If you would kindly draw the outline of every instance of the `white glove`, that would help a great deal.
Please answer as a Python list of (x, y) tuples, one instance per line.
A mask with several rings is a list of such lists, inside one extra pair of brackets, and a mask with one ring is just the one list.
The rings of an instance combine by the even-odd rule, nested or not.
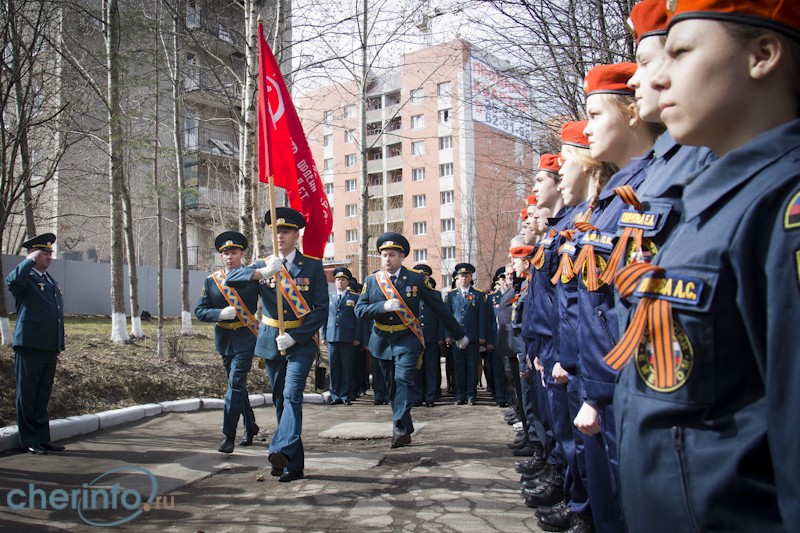
[(266, 266), (259, 269), (259, 271), (264, 279), (270, 278), (282, 270), (282, 261), (280, 257), (275, 256), (270, 258)]
[(384, 311), (387, 312), (399, 311), (402, 307), (399, 300), (395, 299), (390, 299), (392, 300), (387, 300), (384, 304)]
[(280, 352), (281, 351), (285, 351), (287, 350), (296, 344), (296, 341), (287, 333), (282, 334), (276, 337), (276, 344)]
[(26, 257), (26, 259), (30, 259), (35, 261), (37, 257), (41, 254), (41, 250), (37, 249), (35, 249), (35, 250), (29, 253)]
[(456, 341), (456, 346), (460, 349), (462, 350), (466, 348), (469, 343), (469, 340), (467, 336), (464, 336), (464, 337)]
[(220, 311), (219, 318), (220, 321), (229, 320), (233, 320), (236, 316), (236, 311), (233, 306), (229, 306), (224, 308)]

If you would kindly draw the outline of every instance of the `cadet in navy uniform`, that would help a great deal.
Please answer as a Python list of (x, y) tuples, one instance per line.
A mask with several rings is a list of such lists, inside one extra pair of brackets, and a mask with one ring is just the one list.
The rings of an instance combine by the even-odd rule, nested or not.
[(800, 401), (800, 341), (795, 327), (800, 321), (800, 101), (797, 58), (800, 53), (800, 13), (795, 2), (683, 0), (671, 4), (665, 60), (652, 82), (659, 91), (661, 116), (675, 140), (681, 144), (707, 146), (720, 158), (695, 176), (683, 189), (684, 215), (651, 264), (631, 264), (618, 272), (615, 280), (621, 295), (638, 303), (627, 332), (605, 359), (616, 368), (624, 366), (616, 388), (614, 404), (618, 419), (621, 492), (624, 515), (630, 531), (791, 531), (800, 531), (800, 497), (797, 489), (800, 476), (800, 434), (797, 430)]
[(504, 361), (507, 350), (498, 345), (507, 340), (507, 332), (499, 329), (505, 330), (505, 323), (501, 325), (499, 320), (498, 313), (500, 302), (508, 287), (505, 285), (506, 267), (501, 267), (496, 270), (493, 280), (493, 292), (486, 294), (487, 332), (487, 345), (492, 347), (488, 357), (490, 371), (486, 374), (492, 378), (492, 388), (496, 404), (502, 408), (508, 407), (508, 395), (506, 389), (506, 377), (504, 369)]
[(439, 294), (427, 284), (424, 273), (402, 267), (402, 262), (411, 250), (408, 242), (400, 233), (386, 232), (377, 238), (376, 246), (380, 252), (383, 269), (368, 277), (356, 306), (356, 316), (361, 319), (374, 318), (375, 322), (369, 343), (371, 353), (379, 359), (379, 364), (386, 374), (394, 359), (394, 393), (391, 399), (394, 426), (392, 442), (392, 449), (408, 445), (414, 430), (411, 415), (414, 380), (417, 362), (423, 351), (423, 331), (418, 319), (421, 301), (440, 317), (446, 327), (458, 338), (457, 344), (463, 349), (469, 342), (461, 327), (447, 310)]
[[(327, 317), (328, 309), (328, 296), (327, 283), (321, 261), (304, 255), (295, 248), (300, 237), (299, 230), (306, 225), (302, 214), (290, 208), (277, 207), (276, 214), (278, 253), (267, 260), (258, 260), (252, 268), (240, 268), (228, 275), (228, 284), (237, 289), (245, 286), (252, 280), (260, 280), (260, 294), (262, 302), (263, 315), (254, 355), (264, 358), (272, 387), (278, 425), (270, 442), (269, 460), (272, 465), (271, 474), (284, 483), (303, 478), (304, 452), (301, 438), (303, 394), (310, 369), (318, 350), (315, 336)], [(275, 275), (279, 273), (284, 289), (283, 307), (285, 334), (279, 334)], [(271, 212), (265, 214), (265, 223), (271, 226)]]
[(48, 233), (32, 238), (21, 245), (29, 251), (26, 258), (6, 278), (7, 286), (15, 300), (16, 310), (16, 323), (13, 341), (15, 356), (16, 400), (16, 411), (20, 445), (32, 454), (45, 455), (50, 451), (63, 451), (65, 446), (51, 442), (47, 409), (52, 390), (59, 353), (64, 350), (64, 331), (62, 293), (59, 285), (46, 271), (51, 264), (55, 235)]
[(257, 311), (259, 284), (254, 281), (236, 289), (227, 286), (226, 278), (233, 271), (241, 267), (248, 241), (242, 234), (234, 231), (225, 231), (216, 237), (215, 246), (221, 257), (224, 268), (207, 277), (199, 300), (195, 309), (195, 315), (200, 321), (215, 322), (215, 346), (222, 359), (228, 380), (228, 389), (225, 396), (223, 423), (223, 432), (225, 439), (217, 451), (232, 454), (239, 417), (242, 416), (245, 430), (240, 445), (248, 447), (259, 430), (248, 398), (247, 377), (252, 365), (253, 355), (258, 332), (258, 322), (254, 316)]
[[(440, 391), (441, 377), (441, 371), (439, 345), (445, 341), (440, 318), (431, 310), (427, 309), (424, 302), (420, 302), (419, 311), (419, 320), (424, 332), (424, 339), (426, 344), (423, 357), (422, 365), (416, 374), (415, 386), (414, 405), (419, 407), (424, 401), (425, 407), (433, 407), (437, 395)], [(430, 266), (424, 264), (414, 265), (414, 269), (425, 273), (427, 281), (434, 290), (436, 287), (436, 282), (431, 276), (433, 272)]]
[(352, 273), (346, 267), (338, 267), (333, 271), (337, 293), (330, 297), (329, 309), (326, 323), (322, 330), (322, 342), (328, 346), (328, 353), (330, 373), (330, 391), (332, 403), (336, 405), (341, 404), (351, 405), (353, 391), (358, 389), (353, 385), (355, 374), (355, 351), (360, 344), (358, 320), (355, 316), (354, 307), (359, 295), (349, 289), (349, 283), (352, 278)]
[[(457, 286), (448, 293), (446, 299), (447, 307), (466, 333), (470, 341), (465, 349), (461, 349), (457, 346), (452, 346), (455, 402), (459, 406), (468, 403), (475, 406), (477, 399), (477, 385), (478, 377), (477, 372), (479, 352), (479, 346), (485, 343), (486, 335), (486, 325), (485, 296), (483, 291), (476, 289), (471, 285), (475, 267), (468, 263), (461, 263), (455, 266), (455, 273), (457, 277)], [(446, 334), (446, 340), (452, 336), (448, 330)]]

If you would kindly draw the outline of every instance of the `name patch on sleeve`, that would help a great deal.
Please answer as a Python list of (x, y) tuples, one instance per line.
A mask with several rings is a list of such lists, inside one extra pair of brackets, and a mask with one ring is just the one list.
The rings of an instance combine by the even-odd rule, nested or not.
[(662, 299), (681, 304), (692, 306), (699, 306), (704, 284), (703, 279), (692, 277), (667, 274), (663, 275), (653, 275), (645, 277), (640, 281), (634, 294), (638, 297), (646, 297)]
[(598, 250), (609, 252), (613, 251), (614, 245), (614, 235), (612, 234), (595, 232), (584, 233), (580, 241), (580, 245), (593, 245)]
[(658, 212), (650, 211), (644, 211), (628, 210), (621, 213), (618, 224), (621, 227), (629, 227), (638, 228), (646, 230), (651, 230), (655, 228), (658, 222), (659, 214)]

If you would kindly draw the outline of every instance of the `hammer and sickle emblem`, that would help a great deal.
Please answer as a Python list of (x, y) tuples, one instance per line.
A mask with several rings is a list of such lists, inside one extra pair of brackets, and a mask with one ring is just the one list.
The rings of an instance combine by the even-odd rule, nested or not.
[(274, 91), (277, 93), (278, 105), (277, 110), (274, 111), (268, 99), (268, 105), (270, 105), (270, 113), (272, 117), (273, 127), (281, 119), (285, 111), (285, 107), (280, 89), (278, 85), (274, 79), (268, 76), (264, 76), (268, 84), (267, 89), (267, 93)]

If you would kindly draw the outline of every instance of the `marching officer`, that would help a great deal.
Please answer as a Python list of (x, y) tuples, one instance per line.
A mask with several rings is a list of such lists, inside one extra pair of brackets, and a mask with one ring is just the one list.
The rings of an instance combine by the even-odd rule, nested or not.
[(325, 325), (322, 330), (322, 343), (327, 344), (330, 372), (330, 392), (333, 405), (343, 404), (350, 405), (355, 398), (352, 394), (359, 389), (353, 383), (355, 376), (355, 351), (361, 343), (359, 335), (360, 331), (359, 320), (355, 317), (354, 310), (358, 295), (350, 289), (349, 284), (353, 274), (346, 267), (337, 267), (334, 271), (336, 294), (330, 297), (328, 316)]
[(7, 286), (15, 300), (16, 312), (16, 323), (13, 341), (15, 355), (16, 411), (20, 445), (29, 453), (41, 456), (53, 451), (63, 451), (66, 447), (51, 441), (47, 409), (54, 381), (58, 354), (65, 349), (62, 294), (60, 286), (47, 272), (52, 260), (53, 249), (52, 245), (56, 239), (55, 234), (47, 233), (35, 237), (21, 244), (30, 253), (6, 278)]
[[(270, 443), (268, 459), (272, 466), (271, 474), (279, 478), (280, 483), (304, 478), (304, 452), (301, 438), (303, 394), (310, 369), (318, 350), (315, 336), (325, 321), (329, 305), (327, 283), (321, 261), (304, 255), (296, 248), (305, 220), (302, 214), (292, 208), (276, 207), (276, 218), (278, 250), (276, 255), (257, 261), (253, 267), (235, 270), (228, 275), (228, 284), (238, 290), (253, 280), (259, 280), (263, 314), (254, 354), (265, 359), (267, 371), (273, 390), (273, 397), (278, 424)], [(276, 287), (282, 292), (285, 333), (280, 334), (277, 307)], [(268, 210), (264, 218), (267, 226), (273, 225), (271, 214)]]
[[(470, 341), (466, 348), (462, 349), (457, 346), (452, 347), (454, 380), (455, 384), (454, 391), (456, 405), (466, 404), (475, 405), (477, 400), (477, 374), (479, 351), (479, 346), (485, 344), (486, 336), (486, 325), (485, 296), (484, 292), (471, 286), (475, 267), (468, 263), (461, 263), (455, 266), (457, 286), (448, 293), (446, 299), (446, 306), (465, 332)], [(446, 341), (452, 336), (448, 330), (446, 337)]]
[[(425, 348), (422, 364), (416, 374), (416, 381), (414, 401), (415, 407), (423, 404), (427, 407), (433, 407), (437, 396), (440, 392), (441, 376), (440, 354), (439, 347), (444, 341), (444, 336), (440, 320), (436, 313), (426, 307), (425, 302), (420, 302), (419, 319), (424, 332)], [(414, 265), (414, 269), (423, 272), (426, 276), (426, 280), (432, 288), (436, 289), (436, 281), (431, 277), (433, 272), (430, 266), (424, 264)]]
[(252, 365), (253, 354), (258, 334), (258, 321), (255, 317), (257, 310), (259, 284), (255, 282), (249, 283), (237, 289), (227, 286), (227, 277), (232, 271), (241, 268), (248, 242), (245, 236), (235, 231), (225, 231), (216, 237), (215, 246), (222, 259), (223, 267), (206, 278), (200, 298), (195, 309), (195, 315), (200, 321), (215, 322), (215, 346), (222, 359), (228, 380), (228, 389), (225, 396), (223, 423), (224, 440), (217, 451), (224, 453), (233, 453), (239, 416), (243, 417), (245, 432), (239, 445), (250, 446), (255, 435), (259, 430), (249, 400), (247, 386), (247, 377)]
[(449, 331), (459, 338), (457, 343), (463, 350), (469, 341), (460, 325), (447, 310), (438, 293), (427, 282), (423, 272), (402, 267), (402, 262), (411, 250), (407, 239), (397, 232), (386, 232), (377, 238), (376, 245), (381, 255), (382, 269), (367, 277), (356, 307), (356, 316), (361, 319), (374, 318), (375, 322), (369, 343), (371, 352), (378, 360), (383, 374), (389, 373), (394, 360), (394, 393), (391, 399), (394, 426), (391, 448), (398, 448), (410, 444), (414, 428), (410, 413), (413, 399), (414, 377), (418, 361), (425, 347), (424, 332), (419, 320), (420, 303), (424, 302), (427, 307), (439, 316)]

